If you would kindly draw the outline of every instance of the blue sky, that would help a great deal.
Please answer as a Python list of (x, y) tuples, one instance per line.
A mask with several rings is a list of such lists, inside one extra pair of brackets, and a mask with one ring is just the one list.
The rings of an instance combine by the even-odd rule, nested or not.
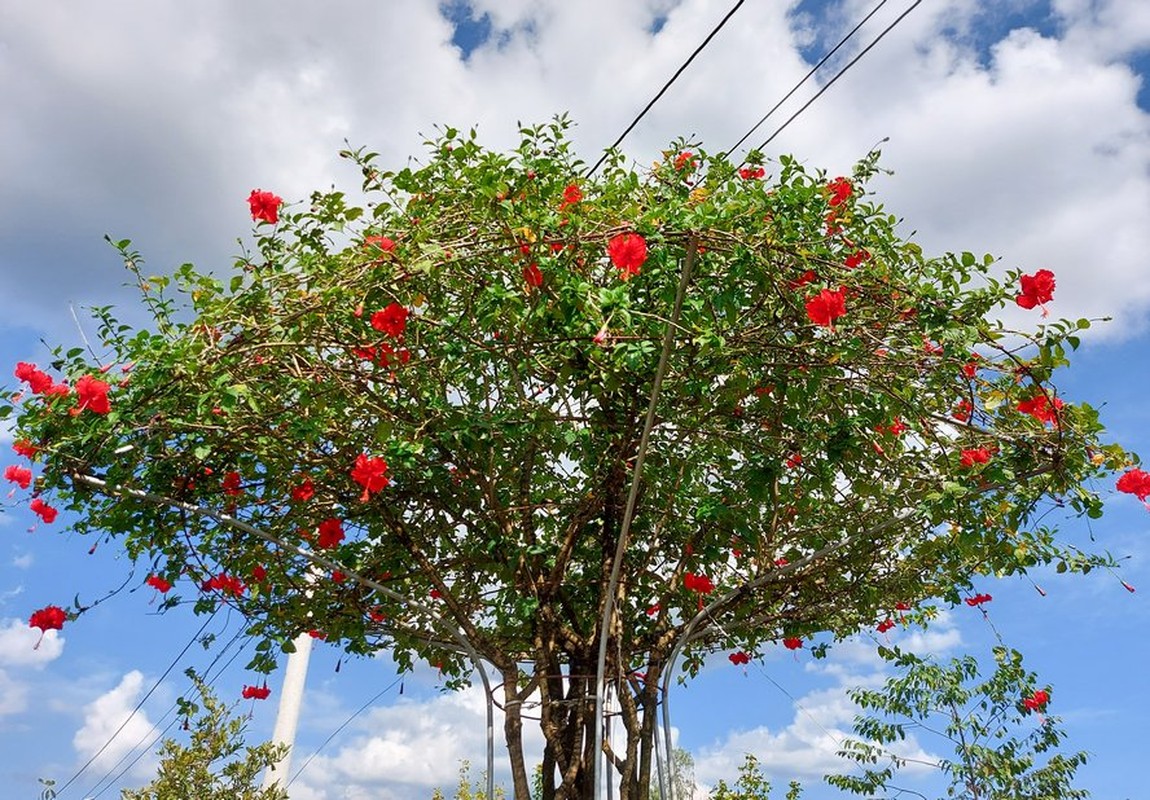
[[(224, 270), (249, 230), (245, 199), (254, 186), (297, 199), (322, 186), (355, 186), (358, 179), (335, 155), (347, 139), (402, 165), (436, 123), (475, 125), (493, 148), (512, 144), (517, 124), (571, 111), (581, 154), (593, 161), (730, 7), (705, 0), (592, 0), (579, 4), (533, 0), (344, 2), (337, 13), (298, 1), (200, 4), (34, 4), (0, 0), (0, 175), (0, 365), (47, 359), (43, 342), (75, 344), (86, 306), (116, 303), (132, 321), (142, 321), (105, 234), (132, 238), (156, 273), (187, 261)], [(927, 0), (771, 146), (838, 174), (885, 136), (883, 163), (895, 172), (871, 186), (927, 251), (968, 250), (1000, 254), (1003, 268), (1052, 269), (1059, 278), (1053, 315), (1114, 318), (1092, 330), (1059, 384), (1064, 396), (1099, 406), (1112, 437), (1136, 452), (1150, 453), (1150, 411), (1144, 401), (1150, 364), (1150, 89), (1150, 8), (1141, 0)], [(61, 798), (118, 797), (117, 787), (143, 783), (155, 761), (146, 755), (131, 765), (135, 745), (165, 728), (174, 698), (187, 690), (184, 668), (208, 669), (239, 620), (212, 619), (217, 646), (182, 651), (205, 620), (181, 612), (157, 615), (151, 591), (112, 543), (81, 540), (67, 533), (67, 518), (35, 527), (20, 497), (5, 498), (0, 521), (0, 779), (16, 797), (36, 796), (38, 776), (67, 782), (105, 742), (152, 686), (155, 692)], [(1150, 705), (1142, 686), (1150, 626), (1150, 513), (1128, 496), (1113, 496), (1102, 521), (1065, 523), (1064, 538), (1127, 558), (1120, 577), (1140, 590), (1131, 595), (1113, 575), (1033, 575), (1045, 598), (1027, 581), (985, 581), (988, 617), (962, 606), (915, 643), (942, 655), (987, 651), (996, 629), (1055, 690), (1050, 710), (1064, 718), (1072, 746), (1093, 753), (1079, 781), (1099, 798), (1145, 797), (1144, 782), (1130, 767), (1144, 757)], [(369, 699), (384, 694), (327, 744), (292, 788), (295, 800), (430, 796), (431, 785), (450, 786), (459, 760), (482, 761), (482, 699), (474, 693), (443, 695), (433, 670), (410, 675), (399, 685), (387, 659), (349, 661), (324, 644), (314, 652), (296, 766)], [(818, 784), (852, 715), (842, 687), (878, 679), (872, 641), (863, 638), (822, 663), (782, 651), (742, 669), (718, 655), (696, 683), (674, 689), (671, 702), (680, 744), (693, 752), (701, 786), (732, 775), (744, 752), (753, 751), (780, 783), (798, 777), (814, 799), (835, 796)], [(696, 137), (717, 151), (735, 140), (799, 79), (825, 47), (872, 7), (870, 2), (747, 3), (624, 144), (644, 164), (676, 136)], [(32, 652), (26, 618), (36, 607), (100, 599), (123, 587)], [(240, 654), (214, 684), (227, 699), (253, 680)], [(274, 700), (252, 705), (252, 738), (269, 735), (275, 712)], [(862, 32), (865, 43), (911, 3), (891, 1)], [(753, 140), (758, 142), (810, 95), (802, 91)]]

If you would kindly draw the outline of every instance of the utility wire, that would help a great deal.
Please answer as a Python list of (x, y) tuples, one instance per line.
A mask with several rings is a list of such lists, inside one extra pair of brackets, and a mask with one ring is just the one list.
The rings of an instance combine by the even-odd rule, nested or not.
[(639, 113), (612, 145), (606, 149), (597, 161), (586, 174), (586, 178), (592, 176), (606, 159), (611, 151), (615, 149), (636, 126), (699, 54), (711, 41), (743, 4), (746, 0), (738, 0), (703, 41)]
[(889, 0), (880, 0), (880, 2), (807, 72), (805, 76), (797, 83), (732, 146), (724, 152), (729, 154), (738, 148), (800, 88), (821, 68), (886, 4)]
[(316, 756), (325, 747), (349, 724), (364, 711), (390, 691), (405, 678), (401, 675), (391, 683), (367, 701), (340, 725), (310, 754), (292, 776), (288, 782), (285, 788), (290, 787)]
[(759, 150), (765, 149), (770, 143), (813, 103), (817, 100), (840, 78), (847, 72), (907, 16), (921, 4), (922, 0), (917, 0), (904, 11), (891, 23), (868, 45), (844, 66), (814, 95), (795, 112), (759, 146)]
[[(136, 745), (122, 757), (111, 769), (108, 774), (87, 791), (84, 796), (93, 800), (101, 796), (121, 779), (145, 754), (150, 752), (156, 743), (165, 737), (171, 729), (180, 719), (176, 715), (157, 736), (152, 737), (150, 731), (137, 741)], [(244, 650), (246, 645), (235, 651), (227, 661), (214, 676), (209, 677), (214, 667), (233, 645), (244, 636), (245, 631), (241, 628), (217, 654), (204, 672), (203, 680), (206, 686), (211, 687)], [(175, 712), (179, 708), (179, 703), (173, 703), (157, 721), (157, 725)], [(121, 767), (124, 766), (113, 776), (111, 771)], [(151, 741), (145, 745), (149, 737)]]
[(217, 608), (164, 671), (106, 742), (91, 756), (85, 764), (56, 791), (57, 795), (61, 794), (80, 777), (111, 744), (155, 691), (160, 684), (175, 667), (191, 647), (200, 637), (215, 617), (218, 612)]

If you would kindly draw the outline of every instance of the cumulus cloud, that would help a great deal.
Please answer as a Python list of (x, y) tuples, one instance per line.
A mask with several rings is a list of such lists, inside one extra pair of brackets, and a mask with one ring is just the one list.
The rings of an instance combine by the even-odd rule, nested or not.
[(41, 667), (59, 657), (63, 652), (65, 640), (58, 630), (50, 630), (45, 633), (39, 647), (35, 648), (41, 632), (28, 626), (27, 620), (5, 619), (0, 628), (0, 667)]
[[(355, 734), (334, 752), (315, 757), (291, 788), (294, 798), (298, 787), (300, 800), (332, 800), (348, 798), (378, 798), (400, 800), (415, 796), (428, 796), (436, 786), (447, 792), (457, 784), (461, 762), (470, 762), (472, 780), (478, 780), (485, 767), (485, 704), (483, 692), (478, 686), (459, 692), (444, 694), (421, 700), (404, 699), (393, 705), (374, 708), (354, 725)], [(503, 751), (501, 713), (496, 709), (496, 781), (510, 785), (509, 766)], [(530, 722), (524, 722), (524, 747), (527, 754), (542, 752), (542, 736)], [(308, 754), (301, 752), (294, 758), (293, 771), (299, 769)]]
[[(880, 687), (890, 674), (876, 650), (876, 642), (868, 633), (835, 645), (827, 659), (808, 662), (806, 672), (829, 684), (802, 694), (792, 701), (792, 718), (781, 726), (758, 725), (742, 728), (734, 726), (723, 738), (695, 752), (696, 778), (703, 785), (712, 786), (720, 779), (732, 782), (746, 754), (755, 755), (765, 773), (777, 781), (819, 781), (823, 775), (850, 771), (848, 764), (837, 756), (844, 740), (852, 736), (853, 721), (860, 710), (849, 698), (849, 689)], [(931, 628), (904, 630), (898, 627), (887, 637), (889, 642), (911, 652), (945, 658), (955, 651), (963, 641), (949, 610), (941, 610)], [(907, 768), (909, 774), (928, 772), (937, 760), (915, 737), (909, 736), (892, 751), (909, 761)]]
[(65, 640), (56, 630), (48, 631), (41, 642), (39, 648), (35, 648), (40, 632), (29, 627), (26, 620), (5, 619), (0, 622), (0, 717), (16, 714), (26, 710), (31, 689), (24, 671), (29, 668), (38, 669), (62, 655)]
[[(79, 757), (85, 761), (93, 757), (92, 767), (97, 770), (111, 770), (121, 763), (121, 759), (137, 750), (143, 742), (147, 746), (158, 738), (159, 732), (144, 712), (134, 710), (142, 688), (144, 677), (141, 672), (134, 670), (124, 675), (116, 687), (102, 694), (83, 708), (83, 723), (73, 737), (73, 745)], [(152, 773), (152, 765), (144, 758), (133, 770), (141, 776)]]
[[(516, 119), (531, 123), (569, 109), (580, 124), (574, 135), (584, 157), (594, 159), (721, 17), (722, 10), (702, 0), (586, 3), (473, 1), (470, 16), (489, 20), (492, 34), (464, 61), (437, 3), (427, 0), (384, 4), (352, 3), (338, 16), (301, 2), (135, 7), (123, 2), (58, 11), (7, 1), (0, 45), (0, 78), (9, 111), (0, 123), (1, 212), (15, 232), (0, 253), (5, 313), (12, 324), (69, 329), (61, 302), (124, 300), (116, 256), (99, 241), (104, 232), (134, 237), (158, 272), (186, 259), (225, 269), (246, 226), (242, 198), (256, 185), (299, 199), (316, 187), (356, 182), (334, 155), (345, 139), (379, 149), (392, 164), (417, 154), (435, 123), (479, 124), (485, 140), (498, 147), (512, 143)], [(1147, 11), (1139, 0), (1064, 0), (1053, 5), (1054, 25), (1044, 35), (1025, 26), (987, 38), (985, 8), (970, 0), (950, 0), (920, 7), (771, 146), (840, 172), (886, 135), (886, 163), (899, 174), (876, 188), (930, 249), (976, 249), (1000, 253), (1009, 267), (1054, 269), (1060, 280), (1054, 313), (1069, 316), (1119, 314), (1126, 333), (1143, 328), (1150, 288), (1136, 278), (1150, 243), (1150, 229), (1138, 222), (1150, 216), (1150, 122), (1136, 103), (1138, 80), (1124, 59), (1147, 46)], [(751, 4), (740, 11), (629, 138), (627, 150), (645, 163), (675, 135), (699, 136), (714, 150), (726, 148), (808, 70), (808, 60), (872, 5), (851, 0), (824, 17), (789, 14), (788, 4)], [(901, 9), (882, 11), (841, 57), (852, 55)], [(801, 91), (751, 142), (760, 141), (815, 88)], [(68, 299), (41, 287), (68, 286)], [(43, 281), (23, 280), (32, 268)]]

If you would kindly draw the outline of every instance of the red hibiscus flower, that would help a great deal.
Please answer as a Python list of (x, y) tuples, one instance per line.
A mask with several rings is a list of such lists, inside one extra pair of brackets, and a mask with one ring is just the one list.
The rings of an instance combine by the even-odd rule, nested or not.
[(848, 255), (844, 260), (844, 265), (849, 269), (854, 269), (865, 261), (870, 259), (871, 255), (865, 248), (860, 248), (853, 253)]
[(404, 333), (407, 320), (409, 313), (407, 308), (393, 301), (384, 309), (373, 314), (371, 320), (371, 326), (393, 338), (400, 338)]
[(342, 572), (338, 570), (333, 570), (330, 576), (332, 581), (337, 584), (341, 584), (347, 580), (347, 576)]
[(327, 635), (324, 631), (317, 629), (312, 629), (307, 632), (310, 637), (318, 640), (323, 641), (327, 639)]
[(697, 592), (701, 594), (708, 594), (714, 591), (715, 587), (712, 581), (707, 577), (703, 575), (697, 575), (690, 572), (684, 573), (683, 584), (686, 589)]
[(29, 620), (29, 627), (41, 629), (41, 634), (33, 649), (38, 649), (45, 633), (51, 630), (61, 630), (67, 618), (63, 609), (54, 605), (50, 605), (32, 613)]
[(1022, 275), (1020, 279), (1021, 293), (1016, 296), (1016, 304), (1025, 309), (1032, 309), (1038, 306), (1043, 307), (1045, 317), (1045, 303), (1052, 301), (1055, 287), (1055, 276), (1051, 271), (1043, 269), (1032, 275)]
[(14, 374), (18, 379), (27, 383), (34, 394), (41, 394), (46, 392), (53, 387), (53, 379), (47, 374), (40, 370), (33, 364), (25, 362), (18, 362), (15, 369)]
[(46, 503), (40, 498), (33, 498), (30, 504), (31, 510), (42, 519), (44, 523), (51, 524), (57, 517), (58, 511)]
[(251, 571), (251, 577), (254, 582), (262, 584), (265, 581), (267, 574), (266, 568), (261, 564), (256, 564)]
[(224, 474), (222, 481), (222, 488), (225, 495), (235, 497), (244, 494), (241, 485), (242, 480), (239, 473), (235, 471), (230, 471)]
[(396, 245), (395, 241), (386, 236), (378, 235), (370, 235), (365, 237), (364, 242), (364, 247), (369, 247), (374, 246), (386, 253), (392, 253), (395, 249)]
[(543, 275), (536, 262), (531, 262), (523, 268), (522, 273), (523, 278), (529, 289), (536, 288), (542, 286), (543, 280)]
[(154, 574), (148, 576), (145, 582), (147, 585), (152, 587), (162, 594), (168, 592), (172, 587), (171, 583), (162, 577)]
[(1033, 692), (1030, 696), (1023, 699), (1023, 706), (1030, 711), (1040, 712), (1044, 711), (1050, 699), (1049, 692), (1040, 689)]
[(1150, 495), (1150, 474), (1140, 469), (1134, 468), (1125, 473), (1117, 480), (1116, 487), (1118, 491), (1134, 495), (1144, 503)]
[(337, 518), (328, 518), (321, 522), (318, 527), (318, 535), (317, 546), (322, 549), (332, 549), (339, 546), (345, 535), (342, 526), (342, 522)]
[(801, 275), (797, 278), (789, 281), (788, 286), (792, 289), (798, 289), (818, 279), (816, 271), (812, 269), (808, 269)]
[(797, 637), (787, 637), (782, 640), (783, 646), (792, 651), (794, 650), (801, 649), (803, 645), (802, 639)]
[(226, 573), (221, 573), (205, 581), (201, 585), (201, 589), (205, 591), (218, 591), (224, 594), (229, 594), (235, 597), (242, 595), (245, 589), (245, 585), (236, 577), (227, 575)]
[(885, 430), (895, 437), (900, 436), (909, 429), (905, 423), (903, 423), (899, 417), (895, 417), (890, 425), (885, 428)]
[(989, 462), (991, 454), (988, 448), (984, 447), (970, 449), (961, 450), (960, 461), (961, 468), (971, 468), (978, 464), (984, 464)]
[(885, 633), (890, 630), (895, 626), (895, 622), (891, 619), (888, 618), (877, 624), (876, 629), (878, 633)]
[(1030, 415), (1043, 424), (1050, 423), (1058, 424), (1058, 413), (1064, 405), (1062, 399), (1055, 397), (1052, 402), (1045, 393), (1039, 393), (1033, 397), (1019, 402), (1017, 406), (1017, 411)]
[(30, 469), (16, 465), (10, 465), (5, 468), (4, 475), (5, 479), (16, 484), (23, 489), (27, 489), (31, 483), (32, 473)]
[(306, 502), (311, 500), (315, 495), (315, 490), (313, 482), (310, 478), (306, 478), (302, 483), (292, 488), (291, 493), (291, 499), (296, 502)]
[(377, 492), (389, 485), (390, 480), (387, 475), (388, 463), (380, 457), (370, 457), (366, 454), (360, 454), (357, 458), (355, 465), (351, 472), (351, 476), (355, 482), (362, 486), (364, 490), (361, 501), (365, 502), (370, 498), (370, 494)]
[(765, 169), (761, 166), (757, 167), (744, 167), (739, 169), (738, 174), (742, 180), (749, 180), (762, 179), (765, 175)]
[(673, 163), (675, 171), (694, 170), (696, 160), (694, 154), (689, 151), (683, 151), (677, 155)]
[(37, 447), (26, 440), (16, 440), (12, 446), (12, 449), (19, 455), (29, 458), (34, 458), (38, 451)]
[(107, 414), (111, 410), (107, 395), (110, 388), (109, 384), (101, 380), (85, 375), (77, 381), (75, 387), (79, 402), (79, 406), (71, 411), (73, 415), (77, 414), (86, 409), (98, 414)]
[(608, 243), (607, 250), (611, 262), (620, 272), (621, 279), (625, 281), (640, 273), (640, 268), (647, 258), (647, 245), (645, 240), (641, 235), (634, 233), (624, 233), (614, 236)]
[(955, 419), (962, 422), (969, 422), (973, 411), (973, 406), (969, 400), (963, 399), (954, 407), (951, 416)]
[(829, 195), (829, 206), (836, 207), (846, 202), (852, 196), (853, 188), (851, 181), (844, 177), (839, 177), (829, 183), (826, 188)]
[(563, 199), (558, 210), (563, 211), (570, 207), (577, 205), (583, 198), (583, 193), (577, 184), (570, 184), (564, 188)]
[(278, 209), (283, 202), (281, 198), (271, 192), (253, 189), (248, 198), (252, 219), (275, 224), (278, 220)]
[(989, 594), (976, 594), (975, 596), (965, 599), (966, 604), (971, 607), (977, 607), (989, 602), (994, 598)]
[(270, 690), (265, 681), (262, 686), (258, 687), (248, 685), (244, 685), (242, 689), (242, 695), (243, 699), (264, 700), (270, 696)]
[(747, 665), (750, 661), (750, 655), (742, 651), (730, 653), (728, 657), (732, 664), (737, 665)]
[(834, 320), (844, 315), (846, 311), (843, 290), (835, 290), (823, 289), (818, 295), (808, 300), (805, 304), (807, 315), (811, 322), (820, 326), (833, 328)]

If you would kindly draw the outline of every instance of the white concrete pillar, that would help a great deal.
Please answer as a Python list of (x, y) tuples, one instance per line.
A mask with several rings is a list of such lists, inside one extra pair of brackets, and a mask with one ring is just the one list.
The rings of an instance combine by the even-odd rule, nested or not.
[(308, 665), (313, 639), (308, 633), (304, 631), (294, 641), (295, 651), (288, 656), (273, 735), (273, 742), (277, 744), (286, 744), (288, 749), (281, 760), (265, 771), (263, 785), (265, 789), (277, 783), (286, 788), (290, 777), (291, 759), (303, 697)]

